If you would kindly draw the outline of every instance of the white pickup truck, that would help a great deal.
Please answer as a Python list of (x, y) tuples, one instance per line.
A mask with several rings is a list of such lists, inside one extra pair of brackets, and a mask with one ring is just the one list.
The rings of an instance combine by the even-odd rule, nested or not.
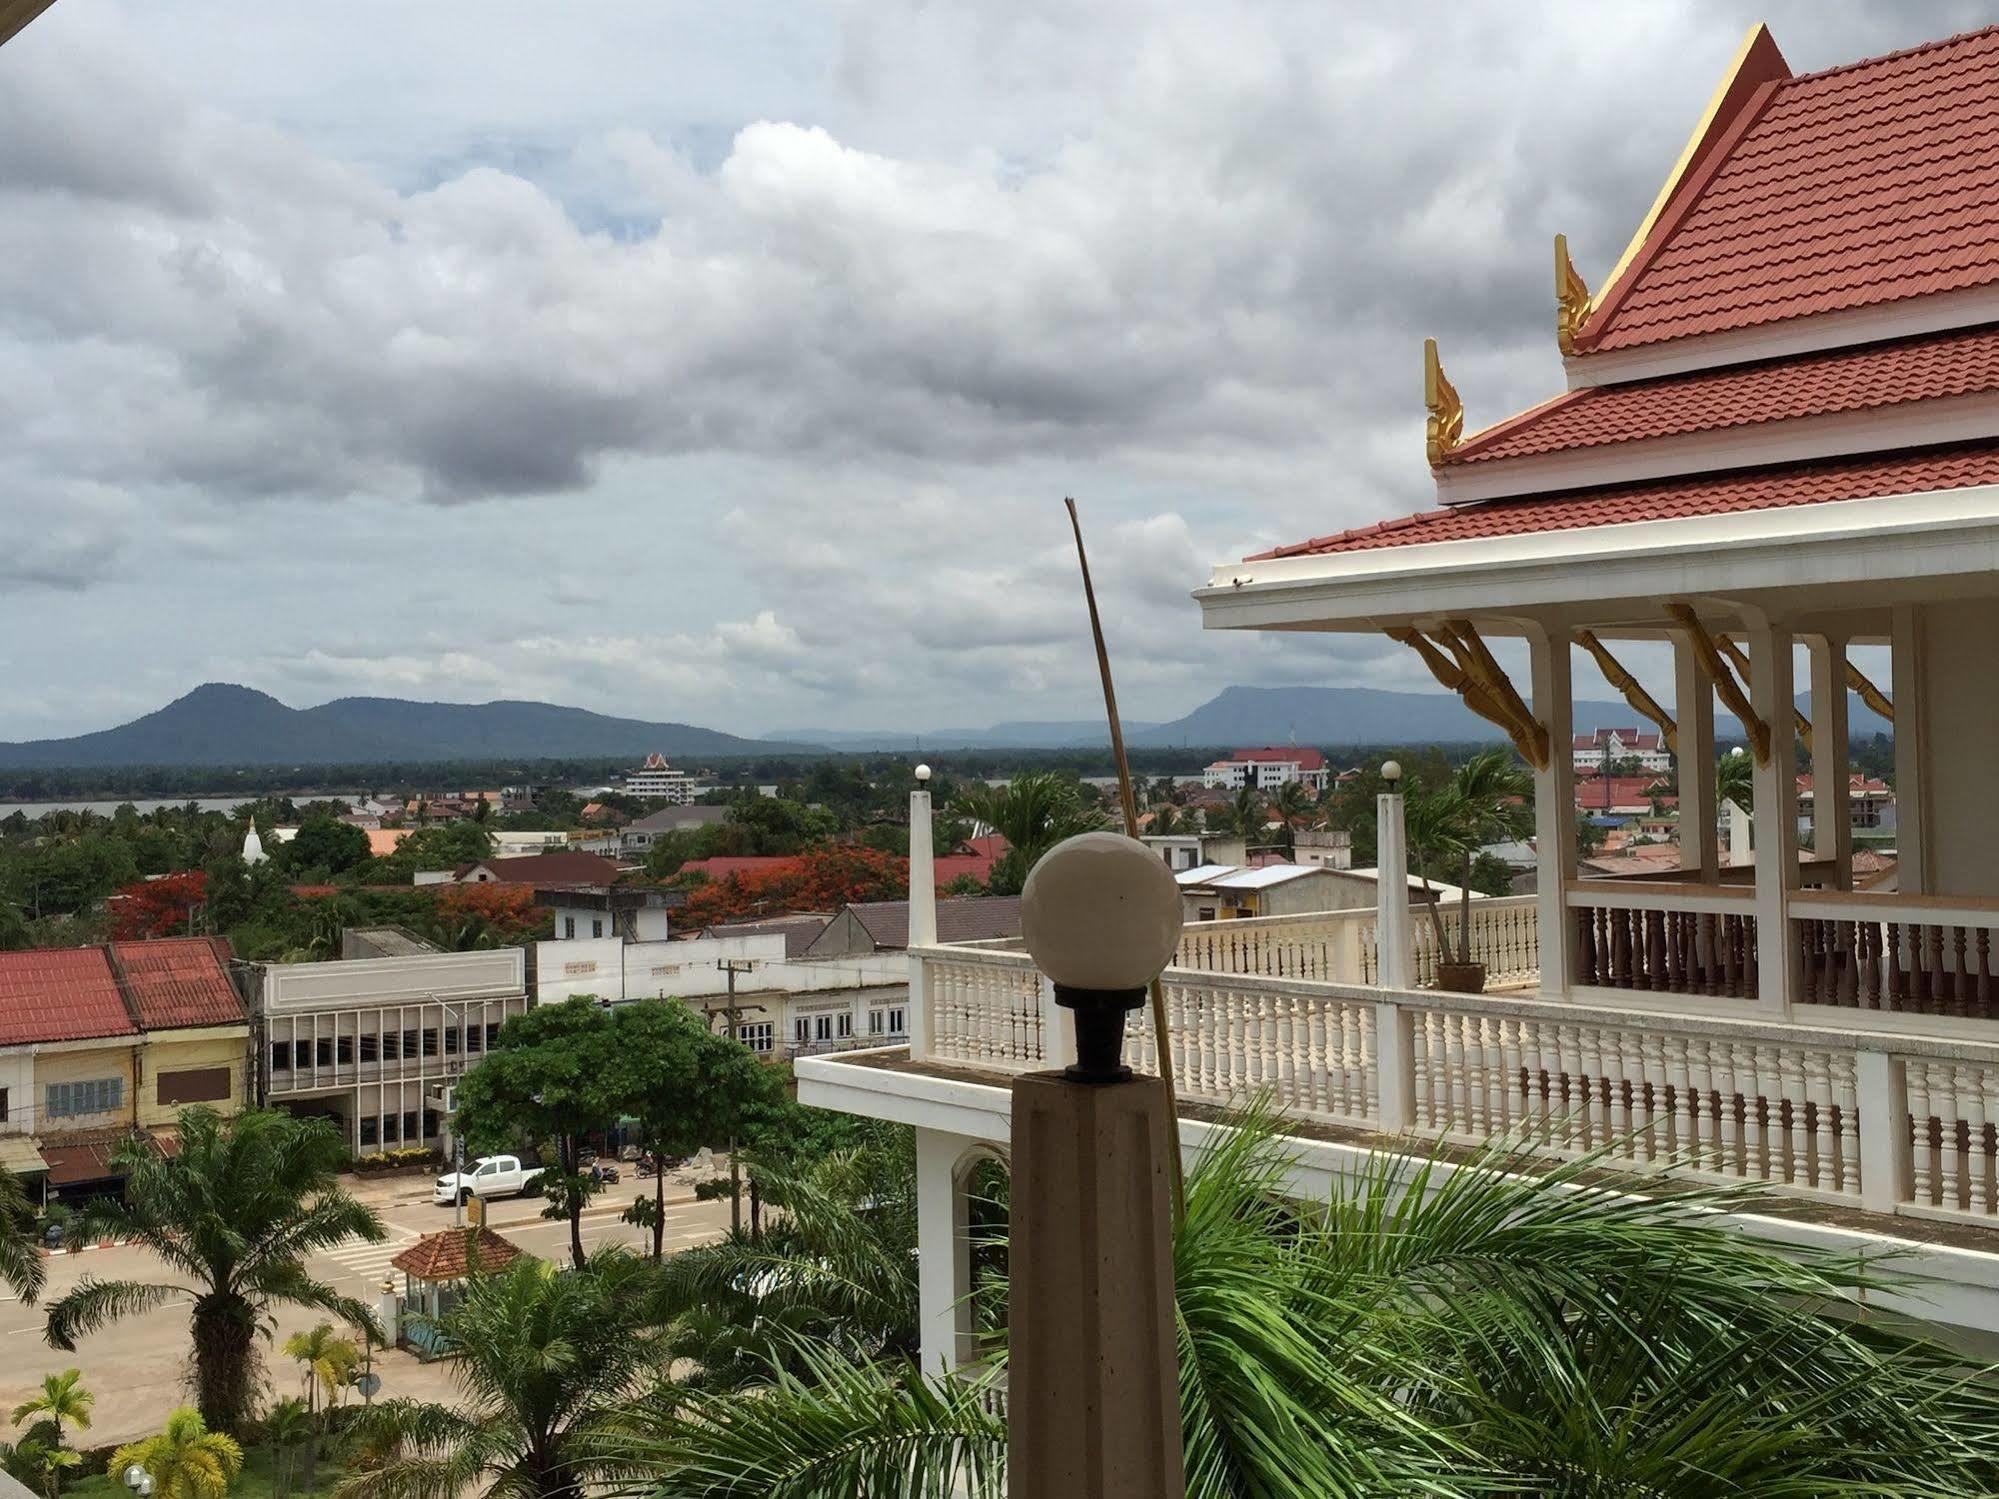
[(436, 1180), (433, 1196), (435, 1204), (446, 1205), (476, 1197), (483, 1201), (519, 1195), (534, 1185), (542, 1174), (542, 1168), (525, 1164), (515, 1155), (500, 1155), (479, 1158), (463, 1173), (446, 1173)]

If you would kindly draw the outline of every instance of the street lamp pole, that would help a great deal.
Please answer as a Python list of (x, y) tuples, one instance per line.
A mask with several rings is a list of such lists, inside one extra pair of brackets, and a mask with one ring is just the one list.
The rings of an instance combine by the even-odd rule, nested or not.
[[(727, 976), (727, 1025), (730, 1038), (739, 1042), (736, 984), (738, 972), (750, 972), (754, 966), (753, 960), (719, 959), (717, 965)], [(739, 1235), (741, 1231), (741, 1186), (737, 1139), (732, 1129), (729, 1141), (732, 1233)]]

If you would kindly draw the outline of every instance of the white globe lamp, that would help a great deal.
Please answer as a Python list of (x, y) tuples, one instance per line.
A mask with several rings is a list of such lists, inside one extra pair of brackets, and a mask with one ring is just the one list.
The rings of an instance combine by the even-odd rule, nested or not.
[(1381, 777), (1387, 784), (1391, 792), (1396, 790), (1402, 777), (1403, 771), (1398, 761), (1388, 760), (1381, 767)]
[(1179, 888), (1163, 861), (1138, 841), (1107, 830), (1080, 834), (1055, 846), (1033, 867), (1022, 890), (1022, 936), (1039, 969), (1053, 981), (1056, 1002), (1076, 1014), (1076, 1063), (1066, 1071), (1072, 1081), (1113, 1084), (1132, 1076), (1121, 1060), (1125, 1014), (1144, 1002), (1147, 986), (1174, 958), (1184, 920)]
[(932, 775), (931, 767), (926, 764), (919, 764), (915, 767), (914, 774), (915, 778), (919, 785), (927, 785)]

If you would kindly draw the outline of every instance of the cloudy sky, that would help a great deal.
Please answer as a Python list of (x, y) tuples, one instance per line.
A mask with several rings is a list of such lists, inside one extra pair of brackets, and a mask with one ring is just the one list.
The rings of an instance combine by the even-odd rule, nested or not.
[(1750, 22), (1763, 15), (1799, 71), (1981, 25), (1983, 3), (1227, 4), (1220, 0), (752, 1), (63, 0), (0, 53), (0, 739), (72, 733), (132, 717), (207, 679), (246, 682), (300, 706), (358, 692), (466, 701), (523, 696), (751, 732), (805, 726), (910, 728), (1085, 716), (1099, 710), (1060, 496), (1081, 498), (1129, 715), (1172, 718), (1231, 682), (1427, 686), (1414, 657), (1371, 642), (1207, 635), (1187, 595), (1217, 559), (1425, 506), (1418, 345), (1436, 334), (1475, 427), (1559, 389), (1547, 242), (1563, 230), (1593, 284), (1615, 260)]

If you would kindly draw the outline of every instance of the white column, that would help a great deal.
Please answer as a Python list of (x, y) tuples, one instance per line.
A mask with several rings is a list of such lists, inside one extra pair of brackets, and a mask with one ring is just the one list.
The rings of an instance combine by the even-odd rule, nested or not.
[(1891, 692), (1895, 712), (1894, 735), (1897, 862), (1897, 890), (1903, 894), (1936, 894), (1931, 872), (1927, 785), (1928, 739), (1926, 730), (1924, 622), (1920, 605), (1898, 605), (1892, 609)]
[(1759, 1004), (1778, 1017), (1787, 1017), (1798, 986), (1793, 960), (1794, 946), (1787, 926), (1786, 905), (1788, 893), (1797, 887), (1799, 874), (1796, 800), (1795, 709), (1791, 633), (1758, 615), (1747, 623), (1752, 706), (1769, 730), (1770, 749), (1766, 760), (1753, 768), (1755, 868)]
[(1911, 1195), (1911, 1142), (1904, 1062), (1885, 1053), (1863, 1050), (1856, 1055), (1856, 1094), (1860, 1133), (1861, 1204), (1867, 1211), (1889, 1213)]
[(1054, 983), (1044, 975), (1038, 975), (1042, 1046), (1041, 1067), (1045, 1070), (1065, 1069), (1076, 1062), (1075, 1032), (1072, 1012), (1056, 1004)]
[[(908, 942), (911, 947), (935, 944), (936, 939), (936, 903), (931, 801), (927, 790), (920, 784), (910, 795), (909, 917)], [(918, 767), (919, 782), (928, 781), (928, 767)]]
[(1533, 714), (1549, 736), (1549, 765), (1534, 774), (1537, 869), (1537, 917), (1541, 991), (1544, 995), (1566, 996), (1570, 988), (1573, 945), (1567, 907), (1566, 883), (1575, 877), (1577, 841), (1573, 767), (1571, 641), (1566, 630), (1539, 629), (1529, 636)]
[(915, 1130), (916, 1152), (920, 1362), (925, 1375), (940, 1376), (957, 1369), (969, 1353), (970, 1315), (965, 1299), (970, 1289), (970, 1267), (964, 1207), (955, 1172), (970, 1142), (959, 1136), (920, 1127)]
[(1813, 852), (1816, 859), (1831, 859), (1836, 867), (1829, 878), (1832, 889), (1849, 890), (1852, 883), (1852, 830), (1850, 806), (1848, 696), (1845, 678), (1846, 642), (1841, 636), (1827, 634), (1807, 637), (1810, 656), (1813, 783)]
[(1413, 976), (1413, 952), (1411, 944), (1407, 853), (1403, 805), (1400, 794), (1390, 792), (1377, 795), (1377, 907), (1376, 936), (1379, 985), (1403, 990), (1411, 987)]
[(1698, 871), (1701, 882), (1712, 883), (1718, 879), (1719, 861), (1715, 797), (1714, 690), (1684, 632), (1673, 633), (1675, 676), (1675, 712), (1677, 723), (1678, 838), (1682, 867)]

